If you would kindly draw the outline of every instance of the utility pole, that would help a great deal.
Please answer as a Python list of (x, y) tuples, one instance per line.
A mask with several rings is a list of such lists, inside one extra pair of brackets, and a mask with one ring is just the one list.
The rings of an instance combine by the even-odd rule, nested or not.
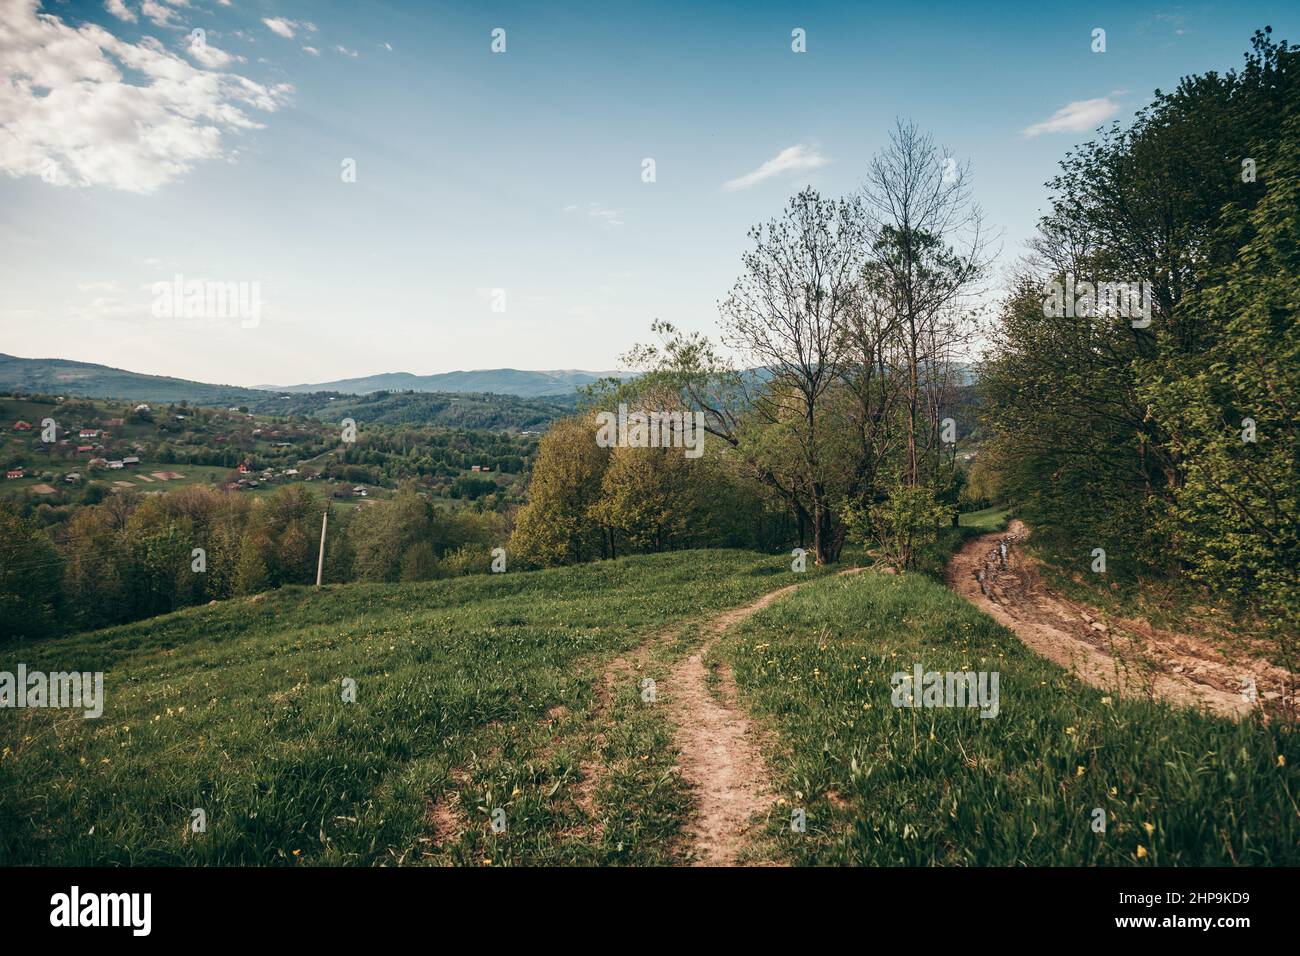
[(325, 553), (325, 544), (328, 515), (328, 511), (324, 511), (322, 518), (322, 525), (316, 583), (316, 587), (320, 588), (322, 584), (323, 569), (323, 565)]

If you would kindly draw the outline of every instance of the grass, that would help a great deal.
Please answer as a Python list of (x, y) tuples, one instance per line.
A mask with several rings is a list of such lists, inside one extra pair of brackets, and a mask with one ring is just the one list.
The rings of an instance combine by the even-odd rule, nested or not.
[[(917, 865), (1294, 865), (1300, 862), (1300, 810), (1296, 805), (1297, 736), (1289, 725), (1230, 721), (1148, 702), (1123, 701), (1087, 687), (1025, 648), (1012, 634), (924, 575), (862, 575), (815, 582), (744, 622), (716, 649), (732, 666), (743, 700), (776, 735), (773, 765), (784, 805), (767, 826), (773, 852), (794, 864)], [(896, 708), (891, 703), (891, 674), (911, 671), (917, 661), (928, 671), (999, 671), (1000, 713), (984, 720), (976, 709)], [(806, 811), (807, 832), (793, 833), (788, 814), (796, 807)], [(1098, 834), (1091, 826), (1096, 808), (1106, 811), (1106, 831)]]
[[(665, 779), (674, 759), (666, 725), (636, 694), (635, 680), (618, 687), (608, 725), (592, 725), (605, 661), (663, 629), (679, 627), (795, 580), (786, 557), (731, 551), (695, 551), (532, 573), (475, 576), (420, 585), (342, 585), (319, 592), (296, 587), (56, 641), (3, 649), (0, 669), (105, 670), (106, 709), (100, 720), (58, 710), (0, 710), (0, 864), (145, 864), (614, 863), (662, 862), (666, 839), (681, 826), (688, 798), (676, 778)], [(467, 828), (456, 841), (435, 841), (429, 807), (453, 795)], [(578, 804), (583, 759), (604, 763), (595, 827)], [(499, 806), (507, 813), (507, 834), (492, 834), (489, 814)], [(207, 833), (188, 833), (194, 808), (207, 811)], [(342, 679), (357, 681), (357, 703), (342, 702)]]
[[(675, 773), (672, 729), (661, 708), (640, 698), (640, 679), (664, 681), (707, 617), (796, 580), (808, 583), (729, 632), (712, 654), (731, 663), (743, 703), (773, 734), (771, 765), (783, 801), (755, 851), (799, 864), (1297, 864), (1300, 860), (1295, 771), (1300, 751), (1289, 725), (1232, 722), (1150, 703), (1119, 701), (1080, 684), (925, 574), (793, 575), (787, 555), (695, 550), (538, 572), (474, 576), (421, 584), (294, 587), (74, 637), (0, 650), (0, 669), (104, 670), (107, 702), (100, 720), (61, 710), (0, 710), (0, 865), (668, 864), (681, 862), (691, 796)], [(998, 670), (1001, 713), (989, 720), (972, 711), (893, 708), (889, 677), (918, 661), (929, 670)], [(659, 643), (603, 690), (609, 662), (664, 632), (681, 638)], [(934, 545), (933, 564), (957, 541), (980, 531), (962, 526)], [(208, 831), (194, 835), (187, 827), (195, 807), (207, 811)], [(807, 833), (790, 832), (789, 811), (806, 811)], [(342, 701), (343, 678), (357, 681), (356, 703)], [(1106, 810), (1106, 833), (1091, 830), (1094, 807)], [(489, 825), (497, 808), (505, 812), (504, 834)], [(457, 823), (444, 833), (439, 814)]]
[(960, 514), (959, 522), (960, 526), (973, 528), (985, 533), (999, 531), (1005, 528), (1011, 509), (1007, 506), (995, 506), (978, 511)]

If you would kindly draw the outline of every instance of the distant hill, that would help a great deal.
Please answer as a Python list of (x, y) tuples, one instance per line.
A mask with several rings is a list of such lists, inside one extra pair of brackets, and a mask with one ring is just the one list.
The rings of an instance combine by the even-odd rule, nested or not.
[(234, 386), (205, 384), (177, 378), (138, 373), (97, 364), (60, 359), (28, 359), (0, 353), (0, 390), (4, 391), (88, 397), (129, 399), (147, 402), (178, 402), (183, 400), (202, 405), (235, 405), (266, 397), (258, 390)]
[[(415, 425), (488, 429), (530, 429), (572, 412), (576, 384), (560, 387), (562, 375), (594, 382), (598, 373), (501, 370), (497, 372), (467, 372), (422, 378), (464, 383), (465, 391), (453, 393), (431, 391), (427, 388), (371, 389), (364, 392), (348, 389), (276, 390), (209, 384), (169, 377), (143, 374), (96, 364), (60, 359), (30, 359), (0, 354), (0, 392), (166, 403), (186, 401), (193, 406), (246, 408), (253, 413), (288, 416), (297, 415), (333, 422), (349, 416), (376, 424)], [(470, 383), (482, 381), (508, 388), (510, 375), (516, 376), (516, 386), (538, 389), (537, 394), (467, 391)], [(398, 374), (350, 381), (419, 381), (422, 377)], [(540, 392), (549, 381), (554, 389)]]
[(426, 375), (398, 372), (329, 382), (279, 386), (261, 386), (265, 389), (280, 392), (332, 392), (362, 395), (378, 391), (405, 391), (459, 393), (491, 393), (524, 397), (569, 396), (577, 388), (607, 377), (626, 377), (629, 373), (612, 371), (554, 370), (534, 371), (503, 368), (486, 370), (460, 371)]
[(566, 396), (528, 398), (514, 395), (428, 392), (380, 392), (359, 395), (347, 393), (260, 393), (265, 397), (248, 405), (251, 411), (262, 414), (306, 416), (325, 422), (337, 422), (348, 417), (371, 424), (420, 426), (429, 425), (456, 428), (497, 430), (525, 430), (543, 427), (553, 420), (574, 413), (577, 398)]
[(266, 398), (265, 392), (292, 393), (330, 392), (338, 394), (363, 395), (378, 391), (399, 392), (404, 391), (510, 395), (528, 398), (572, 396), (576, 389), (606, 377), (626, 377), (630, 373), (574, 370), (538, 370), (501, 369), (460, 371), (427, 375), (398, 372), (313, 384), (247, 387), (209, 384), (164, 376), (144, 374), (93, 363), (51, 358), (28, 359), (0, 353), (0, 390), (165, 402), (185, 400), (202, 405), (246, 404)]

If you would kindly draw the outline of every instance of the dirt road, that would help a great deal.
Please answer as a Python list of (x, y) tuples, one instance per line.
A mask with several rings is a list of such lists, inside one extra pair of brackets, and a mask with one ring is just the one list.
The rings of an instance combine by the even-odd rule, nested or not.
[[(1144, 621), (1110, 616), (1054, 593), (1045, 586), (1033, 562), (1019, 547), (1030, 535), (1024, 523), (1014, 519), (1005, 532), (986, 535), (967, 544), (954, 557), (948, 568), (948, 586), (1014, 632), (1028, 647), (1068, 669), (1089, 683), (1130, 697), (1156, 697), (1178, 705), (1202, 707), (1218, 714), (1241, 717), (1259, 705), (1271, 708), (1281, 703), (1288, 686), (1286, 671), (1260, 658), (1243, 655), (1229, 659), (1207, 636), (1156, 629)], [(1005, 564), (999, 548), (1006, 541)]]

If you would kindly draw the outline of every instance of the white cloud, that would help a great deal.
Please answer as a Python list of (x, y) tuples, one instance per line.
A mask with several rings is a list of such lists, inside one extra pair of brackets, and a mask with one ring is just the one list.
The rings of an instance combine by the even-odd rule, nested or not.
[(214, 69), (223, 68), (234, 62), (246, 62), (244, 57), (228, 53), (214, 46), (209, 41), (199, 42), (190, 37), (186, 44), (186, 49), (192, 59), (204, 66)]
[(285, 38), (292, 39), (295, 34), (295, 26), (292, 21), (287, 20), (280, 18), (263, 18), (262, 22), (273, 32)]
[(320, 57), (320, 50), (312, 46), (305, 46), (301, 49), (313, 56)]
[(391, 44), (387, 42), (383, 42), (382, 45), (386, 51), (392, 52), (393, 48)]
[(353, 58), (357, 58), (359, 55), (356, 50), (351, 50), (342, 45), (337, 45), (333, 48), (340, 54)]
[(1115, 97), (1119, 94), (1112, 94), (1105, 97), (1072, 102), (1054, 112), (1052, 116), (1023, 130), (1023, 135), (1030, 138), (1046, 133), (1076, 133), (1090, 131), (1115, 115), (1121, 109), (1121, 105)]
[(622, 215), (624, 211), (605, 208), (594, 202), (588, 202), (584, 208), (576, 204), (567, 205), (563, 211), (567, 213), (582, 211), (588, 216), (598, 220), (604, 225), (609, 228), (623, 225)]
[(262, 22), (273, 32), (282, 37), (288, 39), (294, 38), (296, 31), (302, 29), (311, 32), (315, 32), (317, 28), (313, 23), (306, 21), (296, 21), (278, 17), (262, 18)]
[(188, 6), (188, 0), (143, 0), (141, 7), (141, 13), (157, 26), (170, 27), (174, 25), (174, 21), (178, 14), (174, 7), (183, 6)]
[(773, 176), (790, 171), (810, 170), (826, 165), (828, 160), (821, 156), (816, 148), (798, 144), (782, 150), (776, 157), (765, 162), (756, 169), (742, 176), (723, 183), (726, 190), (737, 190), (746, 189)]
[(137, 15), (126, 6), (123, 0), (105, 0), (104, 7), (108, 12), (122, 21), (131, 22), (136, 22), (138, 19)]
[(40, 176), (51, 184), (75, 186), (102, 185), (147, 194), (190, 171), (197, 162), (231, 156), (223, 138), (231, 131), (262, 128), (244, 109), (272, 112), (283, 106), (293, 88), (287, 84), (267, 86), (235, 74), (214, 72), (194, 67), (150, 36), (129, 44), (92, 22), (75, 28), (52, 15), (38, 13), (39, 0), (0, 0), (0, 169), (12, 176)]

